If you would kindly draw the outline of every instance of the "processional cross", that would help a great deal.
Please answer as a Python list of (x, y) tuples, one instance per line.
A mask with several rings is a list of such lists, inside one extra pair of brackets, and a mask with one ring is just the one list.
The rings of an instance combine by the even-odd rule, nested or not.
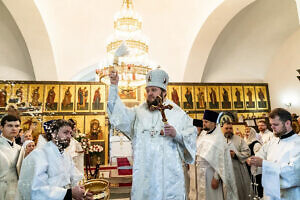
[[(166, 124), (167, 124), (167, 119), (165, 114), (165, 110), (167, 109), (171, 110), (173, 107), (173, 106), (169, 104), (170, 105), (163, 105), (162, 98), (163, 97), (157, 96), (156, 99), (157, 103), (158, 102), (157, 106), (153, 105), (152, 104), (150, 108), (153, 110), (157, 110), (160, 111), (162, 118), (163, 123)], [(163, 133), (161, 130), (161, 135), (163, 135)]]

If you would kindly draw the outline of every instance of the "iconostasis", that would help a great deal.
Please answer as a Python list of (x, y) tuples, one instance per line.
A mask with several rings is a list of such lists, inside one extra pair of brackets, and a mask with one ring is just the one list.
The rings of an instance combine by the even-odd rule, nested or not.
[[(43, 132), (42, 123), (54, 119), (73, 119), (77, 125), (78, 131), (86, 134), (93, 144), (101, 145), (103, 148), (101, 155), (101, 164), (108, 164), (109, 140), (109, 133), (107, 112), (107, 106), (108, 88), (105, 84), (92, 82), (59, 82), (37, 81), (0, 81), (0, 113), (5, 114), (8, 106), (12, 104), (18, 107), (21, 115), (22, 127), (25, 131), (30, 128), (31, 123), (35, 122), (38, 126), (33, 132), (34, 139), (37, 139), (39, 134)], [(193, 118), (202, 119), (204, 110), (208, 109), (230, 113), (231, 121), (236, 122), (241, 118), (257, 118), (266, 115), (270, 110), (270, 98), (267, 84), (247, 83), (248, 84), (236, 83), (169, 83), (167, 93), (167, 97), (183, 109)], [(119, 96), (126, 106), (131, 107), (136, 106), (145, 101), (146, 97), (145, 86), (141, 86), (136, 88), (119, 88)]]

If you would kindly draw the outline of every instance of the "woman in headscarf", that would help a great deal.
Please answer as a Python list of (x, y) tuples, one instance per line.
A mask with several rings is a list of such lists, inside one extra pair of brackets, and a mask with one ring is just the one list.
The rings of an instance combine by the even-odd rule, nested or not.
[(18, 175), (20, 174), (20, 170), (22, 165), (22, 163), (26, 156), (34, 150), (35, 146), (35, 145), (34, 141), (30, 140), (25, 140), (23, 144), (20, 152), (17, 164), (17, 169)]
[[(246, 127), (245, 132), (245, 139), (249, 147), (251, 152), (251, 156), (255, 155), (260, 149), (262, 147), (261, 143), (257, 137), (257, 134), (254, 128), (250, 127)], [(262, 198), (263, 196), (263, 188), (261, 184), (261, 180), (262, 176), (261, 168), (254, 168), (247, 165), (248, 170), (253, 183), (259, 184), (257, 186), (253, 186), (253, 189), (256, 194), (260, 197)]]

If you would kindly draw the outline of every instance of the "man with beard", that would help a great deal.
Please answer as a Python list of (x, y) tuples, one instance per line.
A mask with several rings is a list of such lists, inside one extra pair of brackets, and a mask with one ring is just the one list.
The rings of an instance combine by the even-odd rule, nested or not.
[[(228, 147), (225, 142), (219, 123), (217, 126), (218, 113), (210, 110), (205, 110), (203, 118), (203, 130), (200, 135), (197, 141), (196, 166), (196, 174), (197, 200), (223, 200), (225, 199), (236, 200), (238, 199), (232, 163)], [(224, 197), (223, 188), (227, 189), (226, 190), (226, 197)]]
[(264, 194), (271, 199), (282, 199), (286, 200), (299, 199), (300, 193), (300, 137), (292, 130), (292, 118), (290, 113), (286, 110), (282, 108), (276, 108), (270, 112), (269, 117), (270, 123), (274, 133), (274, 137), (260, 149), (256, 156), (250, 157), (247, 162), (252, 166), (262, 167), (262, 184), (264, 188)]
[(249, 198), (249, 195), (253, 196), (253, 192), (251, 187), (249, 187), (251, 183), (250, 177), (248, 172), (247, 169), (245, 161), (250, 157), (251, 153), (249, 148), (246, 142), (240, 136), (236, 135), (233, 134), (233, 130), (232, 123), (228, 122), (225, 122), (223, 126), (223, 132), (230, 151), (235, 177), (237, 187), (238, 195), (240, 200), (247, 199)]
[[(196, 147), (196, 128), (193, 127), (192, 120), (184, 111), (173, 102), (165, 98), (168, 91), (166, 91), (169, 78), (167, 73), (160, 69), (156, 69), (149, 72), (146, 76), (146, 97), (147, 101), (139, 106), (131, 109), (125, 107), (118, 95), (118, 74), (114, 71), (110, 73), (110, 79), (111, 83), (109, 92), (108, 105), (108, 112), (110, 121), (113, 127), (121, 131), (129, 137), (132, 141), (134, 162), (133, 165), (133, 183), (131, 193), (131, 199), (136, 200), (170, 199), (177, 200), (182, 200), (186, 199), (184, 175), (182, 162), (189, 163), (194, 162)], [(151, 105), (158, 105), (156, 100), (159, 95), (165, 105), (172, 105), (173, 109), (164, 111), (168, 122), (164, 124), (162, 121), (162, 116), (160, 111), (152, 109)]]
[(273, 133), (267, 128), (267, 123), (265, 121), (261, 120), (258, 123), (259, 137), (260, 135), (261, 140), (263, 145), (270, 141), (273, 137)]
[(19, 183), (18, 183), (21, 199), (28, 200), (47, 200), (78, 199), (82, 199), (86, 197), (86, 199), (92, 199), (92, 193), (87, 193), (85, 197), (85, 189), (77, 184), (83, 177), (81, 173), (76, 168), (73, 163), (70, 155), (63, 151), (69, 146), (72, 132), (72, 125), (67, 120), (56, 120), (51, 123), (46, 132), (47, 143), (31, 152), (24, 160), (22, 164), (20, 175)]

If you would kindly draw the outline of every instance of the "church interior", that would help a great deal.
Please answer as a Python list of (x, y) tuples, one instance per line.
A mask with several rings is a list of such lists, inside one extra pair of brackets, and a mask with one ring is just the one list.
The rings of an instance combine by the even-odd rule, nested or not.
[[(54, 119), (74, 119), (78, 132), (76, 139), (80, 142), (87, 142), (90, 146), (87, 150), (84, 162), (84, 171), (87, 179), (98, 178), (111, 199), (129, 199), (132, 179), (132, 148), (130, 140), (119, 131), (111, 126), (108, 116), (109, 79), (108, 74), (117, 62), (117, 67), (120, 77), (119, 94), (122, 101), (129, 107), (133, 107), (146, 101), (145, 84), (145, 76), (148, 71), (158, 67), (169, 73), (170, 81), (167, 91), (167, 97), (179, 106), (193, 119), (202, 119), (204, 110), (208, 109), (224, 113), (223, 119), (233, 122), (234, 132), (245, 132), (245, 124), (256, 128), (259, 120), (267, 120), (268, 114), (273, 108), (284, 108), (295, 115), (295, 128), (300, 133), (300, 124), (296, 121), (300, 114), (300, 0), (209, 0), (190, 0), (185, 2), (178, 0), (104, 0), (76, 1), (46, 0), (42, 1), (28, 0), (0, 0), (0, 114), (5, 115), (11, 107), (17, 109), (22, 122), (21, 127), (24, 131), (31, 130), (33, 139), (36, 143), (39, 135), (45, 133), (43, 123)], [(116, 61), (114, 55), (118, 49), (124, 43), (129, 50), (129, 55), (122, 56)]]

